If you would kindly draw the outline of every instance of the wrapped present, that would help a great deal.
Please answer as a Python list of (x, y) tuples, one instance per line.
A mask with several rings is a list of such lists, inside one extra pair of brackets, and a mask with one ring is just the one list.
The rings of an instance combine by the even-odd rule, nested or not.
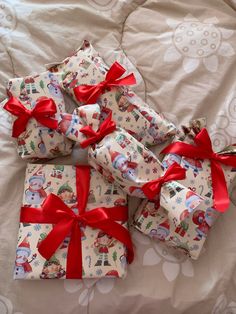
[(125, 277), (127, 262), (131, 262), (133, 258), (133, 251), (132, 244), (127, 226), (128, 212), (126, 195), (117, 185), (109, 183), (95, 170), (87, 166), (82, 166), (34, 164), (28, 164), (26, 171), (25, 185), (23, 199), (23, 205), (21, 209), (19, 233), (16, 255), (14, 274), (14, 279), (48, 279), (118, 277)]
[[(161, 163), (154, 154), (123, 129), (117, 128), (115, 123), (112, 119), (112, 114), (111, 112), (106, 116), (97, 104), (92, 105), (87, 105), (77, 108), (72, 115), (66, 113), (61, 115), (61, 120), (59, 123), (59, 130), (72, 140), (79, 142), (82, 148), (88, 147), (88, 159), (90, 164), (105, 177), (110, 182), (116, 182), (126, 192), (130, 195), (142, 198), (154, 199), (161, 202), (162, 206), (171, 212), (182, 212), (182, 205), (179, 199), (183, 199), (190, 190), (175, 180), (182, 180), (185, 176), (185, 170), (175, 163), (171, 168), (164, 172)], [(193, 210), (202, 202), (202, 198), (196, 194), (197, 200), (192, 209)], [(175, 201), (175, 206), (172, 205)]]
[(127, 86), (135, 84), (135, 79), (133, 74), (123, 77), (125, 70), (121, 65), (116, 62), (109, 69), (97, 52), (89, 42), (85, 41), (82, 47), (80, 48), (71, 56), (59, 63), (49, 66), (49, 71), (56, 72), (59, 77), (61, 74), (61, 85), (63, 89), (71, 95), (79, 106), (86, 104), (98, 103), (104, 109), (110, 109), (113, 113), (113, 118), (117, 125), (127, 131), (142, 143), (147, 146), (154, 145), (162, 142), (174, 135), (176, 130), (175, 126), (164, 118), (163, 116), (152, 109), (133, 92)]
[[(219, 215), (227, 209), (229, 202), (227, 190), (236, 176), (236, 147), (233, 146), (229, 147), (218, 154), (213, 152), (211, 146), (210, 139), (205, 128), (200, 129), (206, 125), (204, 120), (198, 120), (192, 122), (188, 127), (184, 126), (182, 133), (178, 134), (178, 142), (175, 142), (165, 149), (164, 152), (168, 152), (163, 161), (163, 165), (168, 168), (174, 163), (178, 162), (182, 167), (186, 169), (186, 178), (181, 181), (183, 185), (187, 186), (190, 190), (187, 196), (181, 213), (176, 213), (176, 216), (172, 215), (162, 207), (154, 202), (147, 201), (143, 201), (135, 214), (134, 221), (134, 226), (140, 231), (155, 239), (163, 241), (167, 244), (176, 248), (181, 249), (193, 259), (197, 259), (201, 252), (208, 233)], [(189, 210), (198, 200), (195, 195), (195, 192), (205, 200), (194, 211)], [(176, 143), (187, 150), (176, 150)], [(193, 155), (190, 156), (191, 149), (193, 149)]]
[(12, 129), (12, 135), (17, 141), (17, 147), (19, 155), (24, 159), (29, 159), (33, 160), (38, 159), (47, 159), (70, 154), (72, 149), (72, 142), (56, 131), (57, 125), (57, 121), (61, 113), (65, 111), (65, 105), (58, 81), (55, 75), (49, 72), (45, 72), (38, 75), (11, 79), (8, 83), (7, 92), (8, 90), (9, 100), (3, 107), (12, 114), (14, 119)]

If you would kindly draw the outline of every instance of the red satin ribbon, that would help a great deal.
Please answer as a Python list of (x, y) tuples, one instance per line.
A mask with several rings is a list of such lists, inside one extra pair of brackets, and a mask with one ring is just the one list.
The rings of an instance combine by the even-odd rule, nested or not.
[(213, 191), (214, 207), (217, 211), (221, 212), (225, 212), (229, 206), (230, 202), (228, 193), (227, 186), (224, 174), (221, 164), (229, 166), (236, 167), (236, 157), (235, 155), (215, 153), (212, 148), (212, 144), (208, 133), (206, 129), (202, 129), (194, 139), (195, 145), (196, 146), (185, 143), (179, 142), (173, 143), (166, 147), (161, 153), (165, 154), (169, 153), (173, 153), (194, 159), (209, 159), (211, 164), (212, 187)]
[(136, 84), (136, 80), (134, 74), (132, 73), (125, 77), (121, 78), (120, 77), (124, 74), (126, 70), (117, 62), (115, 62), (108, 71), (106, 75), (105, 80), (101, 82), (96, 85), (81, 85), (74, 88), (74, 94), (78, 101), (83, 102), (87, 104), (91, 104), (96, 103), (97, 100), (100, 95), (104, 92), (106, 88), (113, 87), (128, 85), (132, 85)]
[(17, 137), (26, 130), (27, 123), (31, 117), (35, 118), (38, 122), (47, 127), (52, 129), (56, 129), (58, 125), (57, 119), (52, 119), (57, 111), (56, 104), (52, 98), (47, 98), (47, 97), (38, 100), (35, 106), (32, 110), (28, 110), (16, 97), (11, 96), (3, 108), (8, 111), (12, 114), (18, 117), (14, 122), (13, 127), (12, 133), (12, 137)]
[(128, 208), (125, 206), (116, 206), (109, 208), (101, 207), (85, 212), (89, 189), (90, 168), (86, 166), (78, 166), (76, 170), (76, 175), (83, 175), (83, 177), (77, 177), (77, 188), (80, 192), (84, 191), (85, 194), (80, 194), (78, 204), (79, 214), (77, 215), (58, 197), (51, 193), (45, 200), (41, 208), (36, 208), (22, 207), (21, 212), (20, 221), (26, 223), (41, 223), (56, 224), (45, 239), (40, 242), (38, 249), (39, 253), (47, 260), (51, 258), (66, 237), (71, 233), (67, 255), (66, 278), (73, 279), (78, 279), (82, 278), (82, 258), (81, 235), (81, 231), (79, 223), (101, 230), (113, 237), (125, 245), (128, 253), (127, 258), (130, 264), (133, 260), (134, 255), (132, 243), (129, 232), (128, 230), (115, 221), (127, 221), (128, 217)]
[(186, 175), (186, 170), (176, 163), (173, 163), (167, 170), (164, 174), (164, 175), (143, 185), (142, 190), (146, 196), (149, 200), (153, 200), (156, 196), (160, 194), (161, 188), (164, 183), (175, 180), (180, 180), (185, 179)]
[(80, 133), (81, 132), (87, 136), (90, 137), (79, 144), (83, 148), (85, 148), (90, 145), (98, 142), (107, 135), (113, 132), (116, 128), (116, 124), (112, 119), (112, 112), (109, 112), (108, 116), (107, 117), (100, 126), (98, 131), (95, 131), (89, 126), (88, 125), (80, 129)]

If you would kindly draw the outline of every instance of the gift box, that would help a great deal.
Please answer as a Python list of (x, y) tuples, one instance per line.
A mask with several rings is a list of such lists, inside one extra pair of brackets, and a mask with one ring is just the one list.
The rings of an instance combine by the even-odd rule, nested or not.
[(49, 72), (45, 72), (38, 75), (12, 79), (8, 82), (7, 91), (9, 96), (9, 100), (3, 107), (12, 114), (13, 118), (12, 135), (17, 140), (17, 149), (20, 156), (24, 159), (29, 159), (33, 160), (40, 159), (47, 159), (70, 154), (72, 149), (72, 142), (56, 131), (57, 121), (61, 113), (65, 111), (65, 104), (56, 75)]
[[(107, 115), (103, 112), (98, 104), (81, 106), (76, 109), (73, 114), (62, 114), (59, 124), (60, 131), (73, 140), (79, 143), (82, 148), (88, 147), (88, 162), (110, 182), (116, 182), (128, 195), (144, 198), (154, 199), (160, 202), (164, 208), (171, 212), (178, 213), (182, 213), (182, 201), (190, 190), (175, 180), (182, 180), (185, 176), (185, 170), (176, 164), (165, 172), (161, 163), (153, 153), (123, 129), (119, 128), (112, 119), (112, 112)], [(193, 206), (193, 209), (202, 202), (202, 198), (198, 195), (194, 193), (197, 200)]]
[(109, 69), (97, 52), (89, 42), (85, 41), (83, 45), (71, 56), (59, 63), (48, 66), (49, 70), (55, 73), (59, 76), (61, 75), (61, 87), (72, 96), (78, 106), (86, 104), (97, 103), (104, 109), (110, 109), (113, 113), (113, 118), (117, 125), (121, 127), (131, 134), (142, 143), (147, 146), (158, 144), (164, 141), (175, 134), (176, 130), (175, 126), (164, 118), (163, 116), (152, 109), (133, 92), (127, 86), (136, 84), (133, 74), (123, 77), (125, 70), (121, 65), (116, 62)]
[[(226, 210), (227, 196), (222, 192), (225, 188), (229, 189), (231, 184), (236, 176), (236, 154), (236, 148), (233, 146), (222, 151), (219, 155), (217, 163), (223, 170), (226, 183), (224, 187), (224, 179), (212, 176), (211, 160), (203, 157), (208, 157), (206, 153), (201, 155), (202, 159), (185, 157), (173, 152), (166, 155), (163, 161), (163, 165), (167, 168), (171, 166), (174, 162), (178, 162), (182, 167), (186, 169), (186, 178), (181, 181), (183, 185), (187, 186), (190, 190), (186, 197), (184, 206), (182, 208), (182, 212), (175, 215), (167, 211), (154, 202), (147, 201), (143, 201), (134, 216), (134, 226), (143, 233), (155, 239), (163, 241), (168, 245), (182, 250), (193, 259), (197, 259), (201, 252), (209, 231), (214, 224), (219, 215)], [(206, 129), (201, 129), (206, 126), (204, 119), (194, 121), (188, 126), (183, 126), (183, 132), (178, 133), (178, 144), (182, 140), (186, 144), (196, 147), (200, 151), (202, 147), (199, 146), (203, 143), (203, 150), (207, 150), (207, 143), (210, 144)], [(196, 199), (195, 192), (205, 200), (195, 210), (191, 210), (191, 207), (195, 206)], [(216, 191), (217, 187), (213, 183), (216, 179), (220, 185), (220, 192)], [(221, 161), (231, 163), (231, 165), (220, 164)], [(214, 163), (217, 158), (216, 155), (212, 155)], [(169, 151), (172, 146), (163, 151)], [(194, 156), (198, 156), (196, 151), (194, 151)], [(221, 172), (218, 167), (217, 172)], [(221, 207), (224, 202), (224, 208)], [(229, 156), (230, 160), (226, 161)], [(214, 199), (218, 196), (218, 200)]]
[(26, 170), (25, 185), (20, 218), (19, 234), (16, 255), (14, 274), (14, 279), (51, 279), (117, 277), (123, 278), (126, 274), (127, 262), (131, 262), (133, 258), (132, 244), (127, 227), (128, 212), (126, 195), (117, 185), (109, 183), (94, 169), (87, 166), (82, 166), (34, 164), (28, 164)]

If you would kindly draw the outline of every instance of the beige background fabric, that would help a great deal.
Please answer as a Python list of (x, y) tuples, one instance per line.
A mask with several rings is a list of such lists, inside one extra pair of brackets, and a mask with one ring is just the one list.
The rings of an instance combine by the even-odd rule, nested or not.
[[(236, 140), (236, 0), (152, 0), (80, 0), (39, 0), (0, 0), (0, 85), (1, 99), (4, 99), (6, 81), (10, 78), (44, 71), (44, 64), (61, 60), (81, 44), (82, 40), (87, 37), (110, 65), (116, 59), (136, 74), (138, 83), (134, 90), (154, 108), (161, 111), (170, 119), (178, 125), (194, 118), (206, 116), (215, 148), (219, 149)], [(0, 314), (65, 313), (71, 314), (96, 313), (164, 313), (209, 314), (236, 313), (236, 186), (231, 193), (232, 203), (230, 209), (219, 219), (209, 235), (205, 249), (198, 261), (192, 261), (160, 244), (131, 229), (136, 251), (136, 260), (129, 268), (127, 278), (123, 280), (107, 279), (95, 280), (16, 281), (12, 280), (19, 218), (19, 210), (21, 203), (26, 163), (17, 156), (15, 147), (10, 136), (10, 123), (8, 115), (1, 109), (0, 114), (1, 171), (0, 208)], [(75, 150), (72, 156), (56, 161), (69, 164), (84, 158), (87, 153)], [(135, 210), (138, 200), (131, 200), (131, 212)], [(67, 101), (67, 107), (71, 108), (71, 102)]]

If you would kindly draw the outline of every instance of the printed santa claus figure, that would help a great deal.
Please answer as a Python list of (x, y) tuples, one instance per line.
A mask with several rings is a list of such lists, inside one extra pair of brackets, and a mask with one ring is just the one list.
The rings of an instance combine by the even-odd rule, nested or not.
[(189, 212), (188, 210), (184, 210), (181, 214), (180, 217), (180, 221), (181, 221), (179, 225), (176, 227), (175, 232), (176, 233), (180, 235), (182, 237), (184, 237), (189, 227), (189, 221), (188, 223), (189, 218), (190, 214), (189, 216)]
[[(58, 126), (59, 131), (67, 136), (70, 134), (74, 135), (77, 139), (79, 133), (78, 128), (77, 130), (78, 124), (81, 124), (81, 121), (79, 120), (77, 115), (69, 114), (64, 114), (62, 119), (59, 124), (59, 128)], [(77, 127), (75, 127), (76, 125)]]
[(137, 175), (137, 168), (138, 164), (134, 162), (129, 161), (124, 155), (120, 153), (115, 151), (109, 150), (110, 155), (111, 157), (112, 165), (113, 167), (121, 172), (123, 178), (128, 180), (135, 181), (135, 179)]
[(29, 240), (29, 238), (31, 235), (30, 231), (23, 240), (18, 246), (16, 250), (16, 258), (14, 270), (14, 278), (17, 279), (24, 279), (27, 275), (28, 273), (32, 272), (32, 268), (30, 264), (36, 257), (36, 254), (33, 255), (31, 260), (29, 261), (28, 259), (31, 253), (30, 245)]
[(155, 238), (161, 241), (165, 241), (165, 239), (169, 236), (170, 232), (170, 227), (168, 219), (162, 223), (158, 225), (157, 224), (157, 229), (153, 229), (150, 231), (150, 235), (154, 238)]
[(198, 172), (202, 171), (202, 165), (201, 161), (197, 159), (193, 159), (185, 157), (185, 158), (182, 159), (183, 165), (184, 168), (187, 169), (192, 169), (194, 174), (194, 178), (195, 177), (200, 173)]
[(193, 191), (189, 190), (186, 195), (185, 207), (186, 206), (188, 211), (190, 212), (188, 213), (192, 213), (195, 208), (200, 204), (202, 200), (201, 197), (194, 193)]
[(200, 241), (204, 236), (205, 238), (207, 234), (210, 229), (210, 227), (207, 223), (205, 219), (205, 212), (201, 210), (196, 210), (193, 215), (192, 219), (193, 221), (197, 226), (197, 228), (195, 229), (197, 233), (197, 236), (193, 239), (196, 241)]

